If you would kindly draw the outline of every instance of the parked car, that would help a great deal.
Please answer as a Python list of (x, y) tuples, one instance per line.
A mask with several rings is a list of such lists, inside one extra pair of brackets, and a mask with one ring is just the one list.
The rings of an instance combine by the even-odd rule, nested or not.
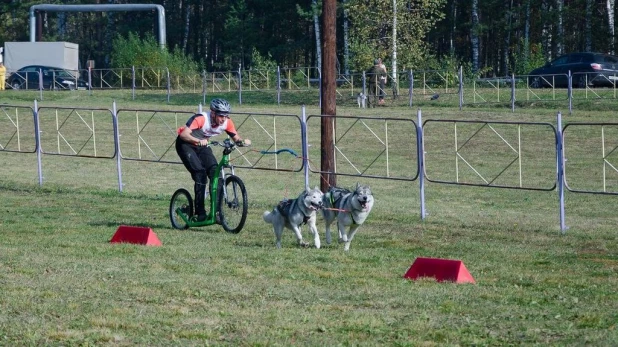
[(568, 87), (568, 73), (571, 72), (572, 78), (572, 87), (578, 88), (583, 88), (587, 86), (613, 86), (618, 80), (618, 57), (609, 54), (588, 52), (580, 52), (578, 53), (571, 53), (563, 55), (541, 67), (535, 69), (530, 72), (528, 80), (529, 86), (534, 88), (549, 87), (553, 87), (564, 88)]
[(42, 75), (42, 88), (45, 89), (73, 90), (78, 89), (88, 89), (88, 83), (82, 79), (76, 77), (68, 71), (64, 69), (53, 67), (37, 65), (30, 65), (24, 67), (13, 73), (8, 78), (6, 83), (14, 89), (39, 89), (39, 84), (40, 82), (39, 75)]

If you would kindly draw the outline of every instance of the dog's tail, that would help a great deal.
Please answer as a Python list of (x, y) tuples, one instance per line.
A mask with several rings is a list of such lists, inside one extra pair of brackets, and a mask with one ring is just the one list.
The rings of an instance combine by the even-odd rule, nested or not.
[(272, 213), (268, 211), (264, 211), (263, 216), (264, 221), (271, 224), (273, 223), (272, 218)]

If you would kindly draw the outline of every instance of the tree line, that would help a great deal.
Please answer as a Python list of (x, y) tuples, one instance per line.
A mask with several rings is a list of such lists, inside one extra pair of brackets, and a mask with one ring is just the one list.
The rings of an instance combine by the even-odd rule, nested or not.
[[(340, 73), (359, 72), (370, 67), (374, 59), (380, 57), (394, 70), (428, 70), (464, 68), (466, 72), (482, 76), (506, 76), (512, 74), (523, 74), (564, 53), (576, 51), (593, 51), (613, 53), (615, 44), (614, 0), (338, 0), (337, 5), (337, 68)], [(169, 0), (149, 1), (145, 0), (138, 3), (162, 5), (165, 9), (167, 51), (174, 57), (191, 61), (191, 68), (215, 71), (258, 68), (266, 66), (303, 67), (320, 67), (321, 35), (325, 33), (320, 29), (321, 0)], [(38, 14), (37, 41), (67, 41), (79, 44), (81, 64), (93, 59), (97, 68), (117, 67), (128, 58), (135, 59), (138, 55), (121, 54), (118, 50), (128, 48), (122, 44), (140, 38), (149, 42), (157, 29), (156, 15), (146, 12), (42, 12)], [(9, 0), (0, 3), (0, 43), (29, 40), (29, 10), (32, 5), (43, 4), (73, 5), (88, 4), (128, 4), (136, 2), (121, 0)]]

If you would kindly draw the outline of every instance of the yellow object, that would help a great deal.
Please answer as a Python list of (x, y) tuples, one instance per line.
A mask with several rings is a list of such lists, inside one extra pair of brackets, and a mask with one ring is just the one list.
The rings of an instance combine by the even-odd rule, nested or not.
[(5, 90), (6, 72), (6, 67), (2, 64), (4, 63), (0, 63), (0, 90)]

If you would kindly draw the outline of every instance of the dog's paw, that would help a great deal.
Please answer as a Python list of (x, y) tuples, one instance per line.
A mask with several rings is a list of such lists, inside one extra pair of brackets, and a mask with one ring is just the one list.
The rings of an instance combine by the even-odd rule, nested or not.
[(302, 240), (300, 241), (299, 242), (299, 246), (305, 248), (309, 247), (311, 245), (307, 242)]

